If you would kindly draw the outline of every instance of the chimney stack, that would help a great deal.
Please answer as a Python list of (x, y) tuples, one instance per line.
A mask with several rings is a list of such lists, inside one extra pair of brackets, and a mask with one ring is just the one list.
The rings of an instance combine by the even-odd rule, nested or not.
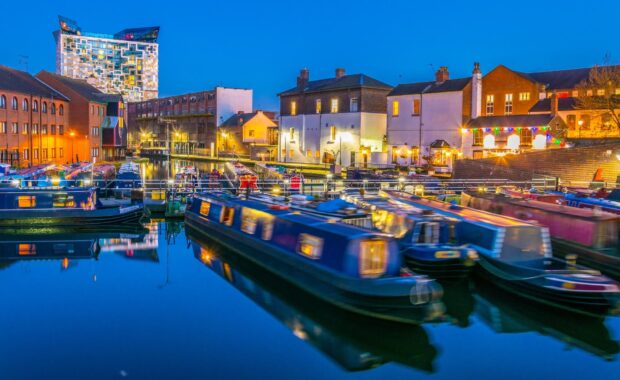
[(441, 66), (437, 71), (435, 74), (437, 83), (442, 83), (448, 80), (449, 80), (449, 74), (447, 66)]
[(298, 89), (304, 89), (309, 80), (309, 70), (306, 68), (304, 68), (300, 70), (300, 74), (297, 78), (297, 85)]
[(345, 69), (343, 68), (336, 68), (335, 73), (336, 78), (340, 78), (344, 76), (345, 74)]
[(474, 119), (481, 116), (482, 104), (482, 75), (479, 62), (474, 62), (474, 68), (472, 74), (472, 80), (471, 84), (472, 90), (472, 99), (471, 118)]
[(557, 115), (558, 111), (558, 101), (559, 103), (557, 92), (555, 91), (553, 91), (552, 95), (550, 100), (551, 102), (550, 110), (552, 115)]

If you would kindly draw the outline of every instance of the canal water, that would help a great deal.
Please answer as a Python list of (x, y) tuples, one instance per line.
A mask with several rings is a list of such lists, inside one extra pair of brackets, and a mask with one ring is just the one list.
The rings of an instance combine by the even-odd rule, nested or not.
[(440, 322), (418, 326), (383, 323), (351, 314), (325, 304), (250, 264), (212, 240), (197, 237), (180, 222), (151, 221), (144, 233), (123, 232), (92, 235), (71, 233), (3, 235), (0, 244), (0, 379), (215, 379), (228, 378), (309, 379), (595, 379), (616, 379), (620, 373), (620, 318), (592, 319), (551, 311), (512, 298), (485, 283), (465, 282), (445, 285), (446, 317)]

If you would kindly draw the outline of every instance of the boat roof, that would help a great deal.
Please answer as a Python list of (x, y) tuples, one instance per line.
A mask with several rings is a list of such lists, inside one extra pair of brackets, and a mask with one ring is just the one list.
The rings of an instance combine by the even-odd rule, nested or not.
[(365, 197), (362, 198), (360, 194), (347, 193), (346, 196), (351, 199), (356, 203), (360, 204), (364, 207), (370, 206), (374, 206), (379, 209), (395, 213), (405, 213), (408, 218), (414, 220), (442, 219), (444, 220), (453, 219), (446, 215), (441, 215), (436, 213), (426, 214), (423, 211), (434, 211), (401, 202), (392, 202), (388, 199), (377, 196)]
[(91, 192), (96, 191), (96, 187), (30, 187), (22, 188), (8, 187), (6, 188), (0, 188), (0, 193), (5, 194), (9, 194), (13, 193), (18, 194), (39, 192), (37, 193), (60, 193), (83, 192)]
[(520, 226), (539, 227), (537, 225), (509, 217), (499, 215), (488, 212), (451, 204), (426, 198), (422, 198), (409, 193), (396, 191), (383, 191), (388, 195), (393, 196), (398, 200), (414, 202), (418, 206), (432, 209), (445, 214), (458, 216), (458, 217), (472, 221), (499, 227), (515, 227)]

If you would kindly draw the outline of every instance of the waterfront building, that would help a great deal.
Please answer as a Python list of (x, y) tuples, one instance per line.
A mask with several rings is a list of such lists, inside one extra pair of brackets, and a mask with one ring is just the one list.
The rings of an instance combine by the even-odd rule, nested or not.
[[(458, 151), (461, 146), (461, 127), (472, 117), (471, 104), (473, 87), (471, 77), (450, 79), (448, 68), (442, 65), (435, 74), (435, 80), (397, 85), (387, 96), (387, 134), (389, 162), (401, 166), (429, 164), (437, 169), (442, 168), (449, 172), (453, 161), (458, 157)], [(479, 69), (477, 65), (474, 69), (474, 76)]]
[(246, 156), (256, 160), (267, 161), (277, 160), (278, 140), (278, 126), (275, 112), (268, 112), (259, 110), (251, 113), (239, 113), (232, 116), (222, 123), (219, 128), (220, 134), (218, 149), (220, 155), (225, 154), (237, 156)]
[[(84, 80), (74, 79), (45, 71), (41, 71), (35, 77), (60, 91), (70, 99), (71, 109), (67, 131), (71, 144), (70, 162), (77, 162), (87, 160), (115, 159), (124, 156), (126, 141), (126, 130), (123, 119), (124, 105), (121, 95), (106, 94)], [(104, 155), (104, 144), (106, 151)]]
[(296, 86), (280, 93), (280, 161), (315, 163), (332, 163), (347, 166), (384, 162), (386, 157), (385, 149), (386, 127), (386, 97), (393, 87), (363, 74), (346, 75), (344, 69), (338, 68), (334, 77), (310, 81), (309, 70), (303, 68), (297, 78)]
[(143, 150), (152, 150), (158, 152), (166, 151), (166, 142), (170, 141), (173, 152), (178, 153), (211, 155), (215, 156), (218, 137), (217, 127), (229, 118), (239, 112), (248, 113), (252, 112), (252, 99), (253, 91), (249, 89), (217, 87), (212, 90), (186, 94), (138, 102), (129, 103), (127, 107), (128, 118), (129, 146)]
[(125, 29), (114, 34), (107, 34), (83, 32), (75, 21), (59, 16), (59, 29), (54, 34), (57, 49), (56, 70), (58, 74), (76, 79), (89, 80), (92, 85), (105, 93), (122, 94), (126, 101), (137, 101), (158, 98), (158, 41), (159, 27), (150, 27)]
[(68, 97), (37, 78), (25, 72), (0, 65), (0, 162), (10, 164), (16, 167), (26, 167), (32, 165), (51, 163), (64, 163), (70, 160), (68, 148), (70, 143), (66, 129), (69, 124), (70, 106)]

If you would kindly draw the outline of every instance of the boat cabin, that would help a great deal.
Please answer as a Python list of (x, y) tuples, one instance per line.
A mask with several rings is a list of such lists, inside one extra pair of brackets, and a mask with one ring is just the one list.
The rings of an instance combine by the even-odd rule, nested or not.
[(54, 189), (32, 188), (18, 189), (20, 188), (0, 188), (0, 211), (13, 211), (35, 209), (39, 210), (44, 209), (56, 210), (59, 209), (71, 209), (94, 210), (98, 204), (98, 200), (96, 194), (96, 188), (64, 188)]

